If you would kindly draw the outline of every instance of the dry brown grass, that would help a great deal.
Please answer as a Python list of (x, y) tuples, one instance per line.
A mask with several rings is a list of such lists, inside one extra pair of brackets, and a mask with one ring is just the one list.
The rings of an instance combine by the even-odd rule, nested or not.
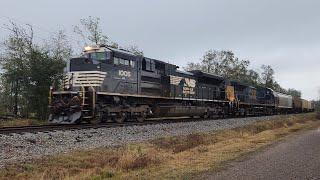
[(107, 179), (107, 178), (120, 179), (190, 179), (200, 173), (220, 169), (229, 161), (267, 146), (277, 140), (294, 132), (304, 129), (309, 129), (320, 125), (320, 121), (316, 121), (316, 117), (314, 113), (313, 114), (285, 116), (266, 122), (260, 122), (241, 128), (210, 133), (197, 134), (193, 134), (185, 136), (161, 138), (144, 143), (130, 144), (125, 146), (110, 148), (104, 148), (87, 151), (80, 151), (34, 161), (28, 163), (11, 165), (4, 170), (0, 172), (0, 179)]
[(177, 137), (173, 137), (161, 138), (153, 140), (150, 142), (158, 148), (161, 148), (167, 150), (172, 150), (173, 153), (179, 153), (196, 147), (200, 145), (206, 145), (213, 142), (214, 140), (214, 138), (210, 138), (207, 134), (189, 134), (191, 135)]
[(30, 119), (11, 119), (9, 120), (0, 120), (0, 127), (6, 127), (21, 126), (34, 125), (38, 125), (47, 124), (47, 121), (42, 120)]

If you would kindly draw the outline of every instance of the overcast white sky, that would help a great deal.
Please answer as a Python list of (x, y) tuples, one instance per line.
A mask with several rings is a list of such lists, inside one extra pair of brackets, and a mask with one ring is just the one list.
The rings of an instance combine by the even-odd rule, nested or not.
[[(103, 30), (112, 40), (124, 46), (136, 44), (143, 50), (146, 56), (172, 62), (182, 67), (189, 61), (197, 61), (209, 49), (224, 49), (233, 50), (238, 57), (252, 61), (252, 68), (257, 69), (263, 64), (271, 64), (276, 71), (276, 79), (283, 87), (288, 88), (292, 87), (301, 90), (305, 99), (317, 99), (320, 86), (320, 10), (320, 1), (314, 0), (191, 0), (118, 0), (111, 1), (105, 0), (90, 1), (86, 0), (32, 0), (24, 1), (12, 0), (8, 1), (0, 0), (0, 22), (2, 26), (10, 17), (21, 23), (29, 23), (35, 26), (37, 38), (48, 38), (51, 32), (64, 29), (71, 35), (73, 25), (79, 24), (79, 19), (91, 16), (100, 17)], [(0, 39), (4, 39), (7, 33), (4, 29), (0, 29)]]

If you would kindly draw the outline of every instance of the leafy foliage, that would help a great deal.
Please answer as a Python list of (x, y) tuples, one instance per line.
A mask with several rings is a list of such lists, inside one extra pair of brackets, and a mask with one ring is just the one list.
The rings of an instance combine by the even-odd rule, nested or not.
[(53, 83), (61, 80), (63, 74), (63, 70), (66, 64), (65, 60), (70, 57), (72, 51), (63, 32), (59, 32), (48, 42), (44, 45), (34, 43), (33, 32), (32, 26), (19, 26), (12, 22), (8, 27), (11, 33), (7, 40), (4, 42), (5, 52), (1, 57), (1, 63), (3, 71), (2, 78), (2, 94), (8, 98), (2, 99), (1, 104), (5, 104), (8, 108), (7, 110), (13, 114), (25, 117), (34, 116), (40, 119), (45, 119), (47, 115), (48, 99), (48, 95), (50, 87)]
[(257, 85), (260, 83), (260, 78), (259, 74), (255, 71), (251, 69), (249, 69), (250, 61), (246, 60), (240, 60), (239, 58), (235, 57), (235, 54), (231, 51), (224, 51), (210, 50), (205, 53), (205, 55), (201, 58), (200, 63), (188, 63), (186, 68), (185, 69), (189, 71), (192, 70), (201, 70), (205, 72), (214, 74), (222, 76), (229, 79), (241, 81), (252, 84)]
[(139, 48), (137, 45), (133, 45), (131, 46), (130, 46), (126, 48), (124, 48), (124, 49), (133, 53), (133, 54), (143, 56), (144, 54), (142, 50), (140, 49)]
[(263, 71), (261, 75), (262, 76), (262, 80), (266, 87), (270, 88), (274, 88), (275, 87), (274, 84), (275, 86), (274, 77), (275, 71), (273, 69), (270, 65), (262, 65), (261, 68)]
[[(78, 25), (74, 26), (74, 32), (81, 37), (82, 41), (82, 47), (85, 46), (94, 44), (97, 45), (105, 45), (118, 49), (120, 49), (120, 45), (116, 42), (111, 41), (108, 37), (108, 36), (103, 33), (100, 23), (100, 18), (90, 16), (87, 18), (80, 19), (80, 25)], [(123, 49), (131, 52), (135, 54), (136, 55), (143, 55), (143, 51), (136, 45), (131, 45), (131, 46), (123, 48)]]
[(74, 26), (74, 32), (82, 37), (82, 38), (85, 42), (85, 45), (96, 44), (96, 45), (101, 44), (107, 44), (108, 42), (108, 37), (105, 35), (104, 35), (100, 26), (100, 18), (89, 16), (88, 18), (80, 19), (80, 25)]
[(301, 91), (291, 88), (290, 87), (287, 91), (287, 93), (293, 96), (300, 97), (301, 97), (302, 94)]
[(235, 80), (243, 82), (253, 86), (261, 86), (271, 88), (277, 91), (295, 96), (301, 97), (301, 92), (297, 90), (293, 89), (285, 90), (287, 89), (282, 88), (279, 84), (275, 79), (275, 72), (273, 68), (269, 65), (261, 65), (261, 73), (249, 68), (250, 64), (250, 60), (241, 60), (235, 56), (235, 55), (232, 51), (228, 51), (222, 50), (223, 51), (213, 50), (208, 50), (203, 56), (198, 63), (193, 62), (189, 62), (184, 69), (188, 71), (195, 70), (200, 70), (204, 72), (210, 73), (222, 76), (231, 80)]

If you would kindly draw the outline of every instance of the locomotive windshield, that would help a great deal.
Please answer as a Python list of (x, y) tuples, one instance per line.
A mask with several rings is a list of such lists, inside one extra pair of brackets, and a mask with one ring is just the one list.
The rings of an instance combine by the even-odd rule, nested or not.
[(109, 57), (107, 52), (92, 52), (85, 55), (85, 56), (90, 59), (93, 60), (101, 62), (105, 62), (109, 59), (111, 58)]

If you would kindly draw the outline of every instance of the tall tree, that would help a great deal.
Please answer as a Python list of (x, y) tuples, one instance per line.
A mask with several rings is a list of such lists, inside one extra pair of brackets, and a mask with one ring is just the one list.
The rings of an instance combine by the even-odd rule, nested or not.
[[(80, 44), (82, 49), (85, 46), (94, 44), (97, 45), (105, 45), (118, 49), (120, 48), (120, 45), (116, 42), (110, 40), (107, 35), (104, 34), (100, 23), (100, 18), (90, 16), (87, 18), (80, 19), (80, 24), (75, 26), (74, 27), (74, 32), (81, 37), (83, 43), (79, 42), (77, 43)], [(122, 49), (124, 49), (130, 51), (137, 55), (143, 55), (143, 51), (139, 49), (137, 45), (132, 45), (130, 46)]]
[(23, 107), (22, 103), (25, 102), (23, 94), (24, 90), (24, 85), (28, 79), (25, 75), (25, 71), (28, 65), (26, 60), (30, 57), (32, 51), (31, 49), (33, 45), (33, 31), (32, 27), (28, 24), (26, 28), (22, 28), (13, 22), (9, 22), (11, 23), (5, 27), (11, 32), (7, 40), (5, 40), (3, 44), (5, 49), (5, 52), (1, 58), (1, 63), (3, 70), (3, 80), (2, 84), (7, 92), (5, 93), (11, 96), (9, 104), (10, 104), (10, 110), (14, 115), (18, 115), (19, 111), (18, 109)]
[(288, 94), (296, 97), (301, 97), (302, 94), (301, 91), (297, 90), (293, 88), (289, 88), (287, 91)]
[(211, 73), (219, 75), (224, 75), (225, 73), (224, 68), (228, 68), (226, 67), (229, 66), (227, 51), (220, 51), (214, 50), (210, 50), (206, 52), (200, 60), (201, 62), (199, 63), (189, 62), (185, 68), (183, 68), (189, 71), (194, 70), (201, 70), (204, 72)]
[(200, 70), (204, 72), (208, 72), (205, 70), (204, 70), (202, 65), (200, 64), (202, 63), (188, 62), (186, 66), (185, 68), (184, 66), (184, 70), (189, 71), (196, 70)]
[(261, 85), (261, 79), (259, 73), (253, 70), (248, 70), (248, 73), (247, 71), (246, 75), (243, 80), (244, 82), (250, 84), (254, 86), (258, 86)]
[(204, 72), (212, 73), (216, 74), (220, 74), (220, 66), (219, 68), (220, 63), (222, 60), (222, 52), (221, 52), (214, 50), (210, 50), (206, 52), (202, 59), (202, 63), (201, 61), (203, 67), (202, 68)]
[(275, 72), (273, 68), (269, 65), (261, 65), (262, 72), (261, 74), (254, 70), (249, 68), (250, 64), (250, 60), (242, 60), (235, 56), (235, 54), (231, 51), (226, 51), (208, 50), (200, 60), (200, 62), (191, 62), (187, 63), (187, 66), (183, 68), (188, 71), (196, 70), (200, 70), (204, 72), (211, 73), (222, 76), (228, 79), (240, 81), (253, 86), (262, 86), (274, 89), (275, 91), (287, 94), (292, 94), (292, 95), (301, 97), (301, 92), (297, 90), (293, 89), (287, 90), (281, 87), (279, 83), (275, 79)]
[(261, 75), (262, 77), (263, 83), (266, 87), (270, 88), (274, 88), (275, 86), (274, 75), (275, 73), (273, 68), (269, 65), (262, 65), (261, 68), (263, 71)]
[(82, 37), (83, 42), (84, 40), (84, 45), (96, 44), (97, 45), (101, 44), (105, 44), (109, 43), (109, 40), (107, 36), (102, 32), (102, 28), (100, 26), (100, 18), (96, 17), (88, 16), (90, 17), (86, 18), (80, 19), (80, 25), (78, 25), (74, 26), (74, 32)]
[[(259, 74), (254, 71), (249, 69), (250, 61), (246, 60), (240, 60), (239, 58), (235, 57), (234, 53), (231, 51), (226, 51), (208, 50), (201, 59), (200, 63), (189, 62), (185, 68), (185, 69), (189, 71), (192, 70), (200, 70), (204, 72), (210, 73), (222, 76), (226, 78), (232, 79), (235, 80), (245, 80), (249, 82), (257, 82), (259, 79)], [(255, 78), (253, 79), (250, 78)]]
[(42, 45), (35, 43), (33, 38), (34, 33), (31, 25), (23, 26), (18, 26), (17, 24), (11, 23), (8, 27), (11, 33), (8, 38), (4, 43), (6, 53), (1, 56), (1, 63), (3, 71), (1, 84), (3, 88), (3, 93), (9, 95), (9, 105), (13, 107), (8, 109), (14, 114), (26, 117), (33, 113), (38, 119), (45, 119), (47, 114), (48, 96), (49, 87), (54, 81), (58, 81), (62, 78), (63, 69), (65, 66), (65, 58), (72, 52), (67, 49), (65, 38), (66, 39), (62, 32), (61, 32), (54, 38), (50, 44), (50, 49), (48, 45)]
[(124, 49), (133, 53), (133, 54), (143, 56), (144, 54), (142, 50), (140, 49), (139, 48), (137, 45), (132, 45), (126, 48), (124, 48)]

